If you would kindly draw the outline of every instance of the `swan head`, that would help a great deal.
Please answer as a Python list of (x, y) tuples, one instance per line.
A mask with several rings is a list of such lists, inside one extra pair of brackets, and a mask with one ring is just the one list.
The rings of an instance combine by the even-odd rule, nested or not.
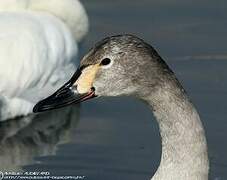
[(131, 96), (146, 96), (146, 93), (150, 93), (150, 91), (158, 86), (166, 70), (169, 71), (168, 67), (153, 48), (142, 40), (135, 36), (131, 35), (118, 35), (110, 37), (104, 39), (98, 43), (87, 53), (82, 60), (79, 68), (70, 80), (54, 94), (46, 99), (40, 102), (35, 106), (34, 111), (35, 112), (43, 111), (60, 107), (73, 103), (77, 103), (98, 96), (124, 96), (122, 95)]

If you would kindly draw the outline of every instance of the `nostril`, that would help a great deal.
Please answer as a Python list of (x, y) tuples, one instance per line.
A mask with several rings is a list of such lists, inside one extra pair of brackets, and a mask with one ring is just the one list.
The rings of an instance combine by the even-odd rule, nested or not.
[(95, 91), (95, 87), (92, 87), (91, 90), (93, 93)]

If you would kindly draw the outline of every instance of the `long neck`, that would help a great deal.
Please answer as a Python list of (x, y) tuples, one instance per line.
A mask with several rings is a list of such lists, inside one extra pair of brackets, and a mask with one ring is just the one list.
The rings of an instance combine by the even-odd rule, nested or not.
[(157, 171), (152, 180), (168, 180), (173, 179), (178, 180), (182, 179), (187, 180), (208, 180), (208, 171), (209, 165), (207, 151), (207, 147), (205, 135), (201, 121), (197, 112), (184, 91), (179, 85), (178, 80), (170, 81), (160, 88), (151, 93), (147, 96), (145, 101), (149, 104), (153, 111), (159, 125), (162, 142), (162, 151), (161, 162), (159, 167)]

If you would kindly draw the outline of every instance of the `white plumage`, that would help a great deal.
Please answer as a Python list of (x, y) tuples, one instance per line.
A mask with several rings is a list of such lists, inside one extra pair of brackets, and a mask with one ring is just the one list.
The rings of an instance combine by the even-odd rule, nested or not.
[(19, 116), (27, 115), (32, 112), (32, 108), (36, 102), (42, 99), (50, 94), (70, 77), (75, 70), (75, 58), (78, 52), (77, 45), (77, 41), (81, 40), (87, 32), (88, 28), (88, 19), (85, 10), (78, 0), (29, 0), (0, 0), (0, 121)]

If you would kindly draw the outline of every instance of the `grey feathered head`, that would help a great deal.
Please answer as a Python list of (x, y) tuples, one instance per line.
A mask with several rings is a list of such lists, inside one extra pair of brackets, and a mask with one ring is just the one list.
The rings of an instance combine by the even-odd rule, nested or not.
[(110, 37), (104, 39), (95, 45), (84, 57), (81, 62), (80, 67), (71, 79), (66, 84), (50, 97), (40, 102), (34, 109), (35, 112), (61, 107), (71, 103), (80, 102), (95, 96), (118, 96), (125, 95), (144, 96), (148, 93), (156, 88), (166, 81), (166, 77), (174, 77), (172, 72), (155, 50), (141, 39), (132, 35), (119, 35)]
[[(153, 48), (142, 40), (135, 36), (131, 35), (119, 35), (106, 38), (96, 44), (94, 48), (90, 50), (86, 56), (82, 59), (81, 63), (81, 67), (85, 69), (88, 67), (98, 65), (98, 69), (93, 80), (92, 85), (95, 89), (96, 96), (103, 96), (136, 95), (138, 91), (142, 91), (141, 84), (151, 87), (155, 87), (161, 81), (162, 77), (166, 72), (171, 73), (170, 69)], [(81, 84), (77, 84), (78, 88)]]

